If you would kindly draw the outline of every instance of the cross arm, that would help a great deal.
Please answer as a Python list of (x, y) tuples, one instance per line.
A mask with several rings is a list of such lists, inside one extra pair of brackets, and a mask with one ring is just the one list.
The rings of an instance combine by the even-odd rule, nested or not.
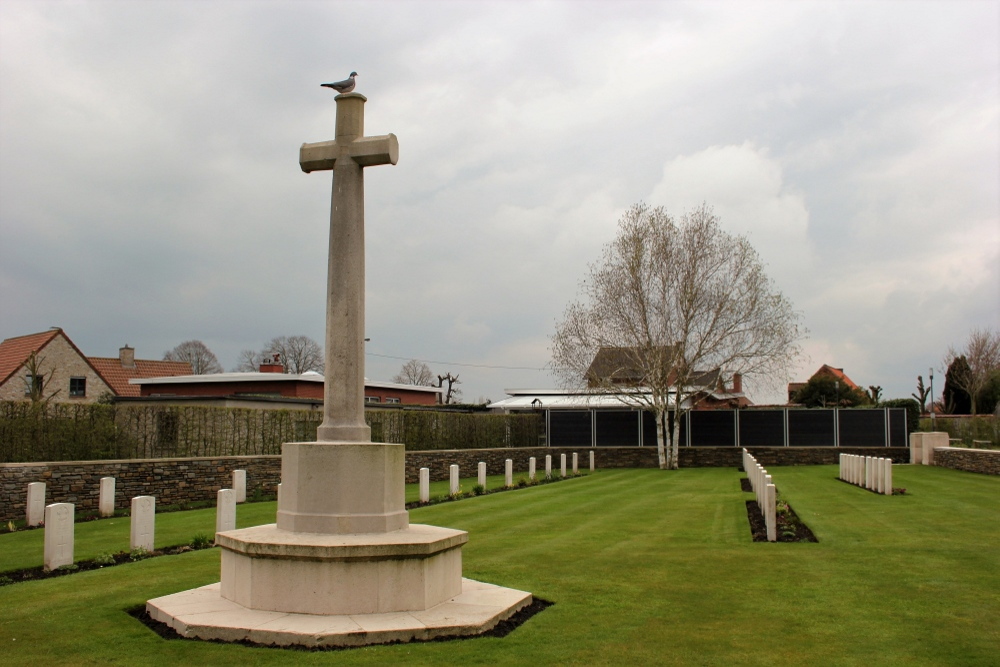
[(333, 169), (337, 159), (343, 157), (349, 157), (362, 167), (386, 164), (396, 164), (398, 160), (398, 141), (395, 135), (391, 134), (369, 137), (360, 137), (348, 143), (338, 143), (337, 140), (303, 144), (300, 149), (300, 166), (304, 172), (309, 173), (313, 171)]

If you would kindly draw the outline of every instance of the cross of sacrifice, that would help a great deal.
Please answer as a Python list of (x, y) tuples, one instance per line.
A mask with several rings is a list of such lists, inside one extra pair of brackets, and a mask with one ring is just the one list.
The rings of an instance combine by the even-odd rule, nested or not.
[(336, 140), (301, 145), (300, 166), (304, 172), (333, 170), (329, 247), (324, 397), (324, 419), (317, 432), (317, 442), (370, 442), (370, 430), (364, 419), (364, 327), (365, 289), (364, 204), (363, 167), (398, 163), (398, 141), (394, 134), (364, 137), (364, 105), (368, 98), (356, 92), (336, 95)]

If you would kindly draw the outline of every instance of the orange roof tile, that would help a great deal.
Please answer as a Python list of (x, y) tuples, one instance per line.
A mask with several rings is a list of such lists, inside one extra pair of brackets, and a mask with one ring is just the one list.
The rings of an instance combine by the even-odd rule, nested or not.
[(842, 368), (835, 368), (825, 364), (814, 375), (824, 372), (842, 381), (851, 388), (857, 389), (858, 385), (851, 380), (844, 372)]
[(189, 362), (144, 360), (136, 359), (134, 367), (123, 367), (119, 358), (99, 358), (91, 357), (87, 359), (95, 369), (99, 373), (118, 396), (140, 396), (140, 386), (128, 384), (130, 379), (185, 375), (191, 375), (193, 371)]
[(32, 352), (38, 352), (57, 336), (63, 333), (61, 329), (55, 328), (44, 332), (9, 338), (0, 343), (0, 383), (6, 382), (9, 378), (21, 368)]

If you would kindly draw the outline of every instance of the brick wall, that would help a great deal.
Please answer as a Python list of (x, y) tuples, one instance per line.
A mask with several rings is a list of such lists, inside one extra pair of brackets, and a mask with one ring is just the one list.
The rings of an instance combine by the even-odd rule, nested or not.
[(1000, 450), (990, 450), (944, 447), (935, 447), (934, 452), (934, 465), (953, 469), (992, 475), (1000, 475)]
[[(274, 456), (251, 456), (126, 460), (78, 462), (0, 464), (0, 520), (24, 519), (27, 484), (39, 481), (46, 483), (46, 503), (67, 502), (75, 504), (78, 512), (97, 511), (100, 477), (116, 477), (115, 505), (117, 509), (127, 508), (132, 497), (152, 494), (162, 506), (185, 502), (213, 500), (219, 489), (232, 487), (232, 470), (247, 469), (247, 493), (273, 494), (280, 479), (281, 457)], [(529, 457), (535, 456), (538, 473), (544, 475), (544, 456), (553, 456), (553, 471), (558, 474), (561, 453), (567, 454), (567, 468), (571, 469), (573, 452), (578, 453), (580, 470), (588, 470), (590, 451), (594, 451), (597, 468), (654, 468), (658, 465), (655, 447), (613, 447), (587, 448), (551, 447), (547, 448), (524, 448), (422, 451), (406, 453), (406, 482), (417, 483), (420, 467), (428, 467), (433, 481), (447, 481), (451, 464), (458, 464), (463, 478), (476, 476), (478, 463), (485, 460), (489, 475), (504, 475), (505, 460), (511, 457), (516, 477), (527, 472)], [(898, 463), (909, 462), (909, 450), (905, 448), (750, 448), (751, 453), (764, 465), (836, 464), (839, 453), (886, 456)], [(738, 467), (741, 463), (740, 449), (732, 447), (681, 448), (680, 467)], [(978, 450), (955, 450), (966, 453)]]

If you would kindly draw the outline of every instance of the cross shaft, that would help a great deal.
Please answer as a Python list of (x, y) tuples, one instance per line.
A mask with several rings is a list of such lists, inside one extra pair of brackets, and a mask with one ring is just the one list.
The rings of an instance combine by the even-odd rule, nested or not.
[(300, 166), (304, 172), (333, 170), (333, 181), (330, 226), (325, 354), (324, 419), (316, 434), (318, 442), (370, 442), (370, 429), (364, 421), (364, 335), (365, 292), (364, 203), (363, 167), (397, 163), (398, 157), (398, 142), (394, 134), (364, 137), (364, 96), (358, 93), (337, 95), (336, 140), (301, 145)]

